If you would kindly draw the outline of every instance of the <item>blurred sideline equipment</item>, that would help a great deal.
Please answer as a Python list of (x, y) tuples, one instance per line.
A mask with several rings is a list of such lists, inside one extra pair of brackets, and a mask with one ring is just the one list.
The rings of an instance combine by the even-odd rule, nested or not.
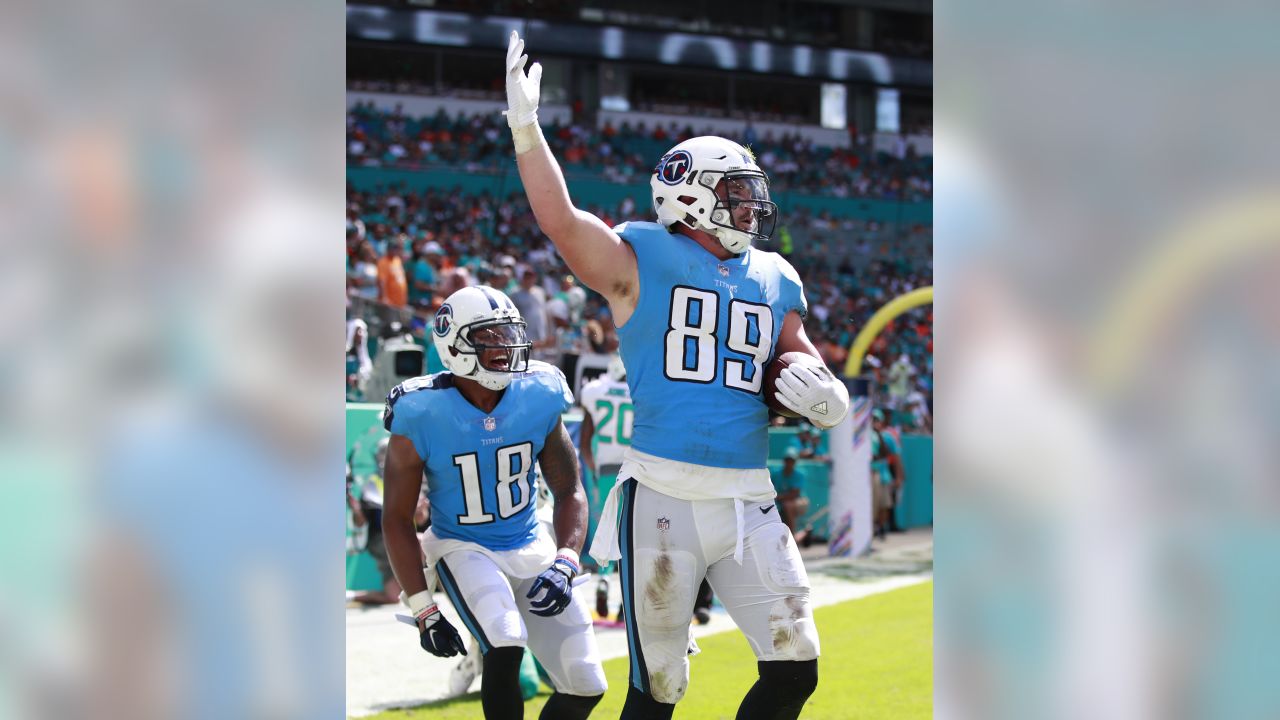
[(398, 334), (383, 341), (381, 349), (374, 362), (374, 367), (367, 386), (366, 397), (374, 398), (385, 397), (396, 386), (408, 379), (422, 375), (425, 361), (425, 349), (413, 341), (412, 336), (405, 334)]
[(852, 401), (852, 410), (844, 421), (831, 430), (829, 436), (832, 466), (828, 513), (829, 540), (828, 553), (832, 556), (854, 556), (863, 554), (869, 549), (873, 534), (870, 419), (871, 415), (870, 381), (865, 378), (845, 379)]

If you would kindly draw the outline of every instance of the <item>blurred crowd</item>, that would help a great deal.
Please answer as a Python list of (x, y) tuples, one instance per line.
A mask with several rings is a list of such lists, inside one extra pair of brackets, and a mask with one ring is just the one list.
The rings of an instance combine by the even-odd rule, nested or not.
[[(909, 202), (928, 202), (932, 196), (932, 156), (917, 156), (908, 143), (894, 153), (874, 151), (868, 135), (851, 130), (850, 148), (823, 147), (797, 134), (762, 133), (749, 123), (741, 140), (756, 153), (759, 164), (769, 174), (773, 191), (836, 197), (865, 198)], [(357, 104), (349, 110), (347, 118), (347, 160), (349, 165), (410, 168), (447, 167), (474, 172), (499, 171), (510, 166), (513, 150), (505, 122), (499, 113), (450, 116), (442, 110), (428, 117), (408, 116), (399, 107), (387, 112), (366, 104)], [(666, 126), (624, 122), (617, 126), (607, 123), (601, 128), (580, 124), (549, 124), (543, 128), (549, 144), (569, 176), (581, 175), (620, 184), (646, 184), (657, 159), (678, 142), (697, 135), (714, 134), (709, 128), (695, 129), (692, 124)]]
[[(430, 318), (449, 294), (466, 285), (484, 284), (510, 294), (526, 319), (535, 357), (563, 367), (569, 377), (583, 353), (609, 353), (617, 348), (616, 332), (604, 299), (578, 283), (538, 227), (523, 194), (517, 191), (504, 198), (433, 188), (418, 192), (396, 186), (373, 191), (347, 190), (348, 398), (377, 401), (387, 388), (368, 386), (374, 358), (387, 339), (409, 337), (428, 351), (427, 371), (439, 368), (431, 364)], [(843, 372), (850, 343), (874, 312), (894, 297), (932, 283), (931, 227), (925, 226), (898, 228), (891, 233), (875, 221), (835, 217), (801, 208), (784, 216), (779, 231), (765, 249), (782, 251), (804, 279), (809, 311), (805, 328), (831, 369)], [(873, 342), (863, 368), (877, 378), (879, 393), (895, 410), (932, 395), (932, 311), (927, 307), (900, 316)], [(647, 215), (629, 198), (614, 207), (585, 207), (609, 225)]]

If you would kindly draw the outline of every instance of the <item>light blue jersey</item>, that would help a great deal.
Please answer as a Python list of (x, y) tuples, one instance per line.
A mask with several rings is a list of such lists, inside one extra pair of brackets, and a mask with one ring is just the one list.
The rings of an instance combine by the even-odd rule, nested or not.
[(573, 404), (573, 397), (562, 371), (546, 363), (531, 360), (528, 371), (515, 375), (492, 413), (483, 412), (467, 401), (455, 387), (453, 374), (446, 372), (411, 379), (395, 387), (388, 396), (383, 425), (392, 433), (410, 438), (424, 462), (433, 531), (437, 537), (470, 541), (495, 551), (517, 549), (536, 538), (534, 465), (548, 434), (558, 425), (562, 413)]
[(752, 248), (723, 262), (689, 238), (649, 222), (629, 222), (614, 229), (634, 250), (638, 261), (639, 295), (635, 312), (618, 331), (620, 347), (635, 408), (633, 447), (639, 451), (671, 460), (722, 468), (765, 468), (768, 450), (767, 432), (768, 412), (762, 394), (764, 368), (776, 353), (776, 345), (786, 313), (795, 310), (803, 317), (807, 311), (800, 279), (789, 263), (778, 254)]

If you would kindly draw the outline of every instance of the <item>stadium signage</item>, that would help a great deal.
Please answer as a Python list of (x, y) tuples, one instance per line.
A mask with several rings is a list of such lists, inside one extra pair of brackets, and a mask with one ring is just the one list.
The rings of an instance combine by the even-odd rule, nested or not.
[(880, 53), (834, 48), (824, 48), (676, 32), (659, 32), (608, 26), (563, 23), (498, 16), (479, 16), (430, 10), (409, 10), (360, 5), (347, 5), (347, 34), (353, 39), (504, 50), (511, 30), (519, 30), (529, 47), (547, 55), (577, 56), (586, 58), (702, 67), (712, 69), (795, 76), (842, 82), (858, 82), (902, 86), (931, 86), (933, 69), (928, 61), (888, 57)]

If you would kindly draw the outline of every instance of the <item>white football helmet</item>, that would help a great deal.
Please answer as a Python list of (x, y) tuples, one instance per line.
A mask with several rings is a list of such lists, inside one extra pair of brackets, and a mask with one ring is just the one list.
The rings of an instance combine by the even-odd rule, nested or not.
[(471, 379), (492, 390), (502, 390), (510, 383), (512, 374), (527, 371), (531, 344), (527, 339), (525, 322), (516, 306), (505, 293), (485, 286), (474, 286), (461, 288), (448, 297), (437, 313), (433, 325), (433, 336), (436, 349), (446, 368), (457, 376)]
[(626, 370), (622, 360), (619, 354), (615, 353), (610, 358), (606, 371), (608, 376), (615, 382), (622, 382), (626, 380)]
[(717, 136), (703, 136), (689, 139), (675, 146), (659, 161), (651, 179), (653, 202), (659, 223), (667, 227), (679, 223), (715, 235), (724, 248), (735, 254), (743, 252), (756, 240), (766, 240), (771, 237), (777, 218), (777, 205), (769, 200), (768, 178), (756, 163), (751, 151), (732, 141)]

